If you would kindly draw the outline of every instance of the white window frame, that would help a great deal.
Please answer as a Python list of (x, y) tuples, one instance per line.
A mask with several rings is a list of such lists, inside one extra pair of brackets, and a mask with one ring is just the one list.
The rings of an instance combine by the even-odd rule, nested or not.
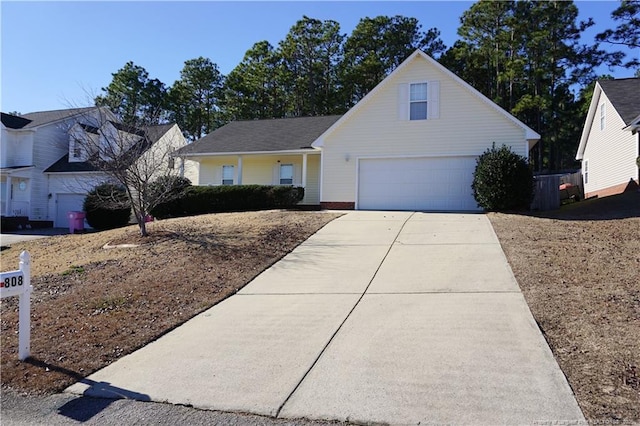
[[(233, 185), (235, 181), (234, 179), (235, 175), (235, 166), (233, 165), (223, 165), (222, 168), (222, 175), (221, 184), (224, 185)], [(225, 170), (230, 170), (231, 178), (229, 179), (228, 173), (225, 173)]]
[[(282, 185), (293, 185), (294, 179), (294, 165), (290, 163), (286, 163), (284, 164), (280, 164), (279, 171), (279, 184)], [(289, 169), (287, 168), (290, 168), (291, 174), (290, 172), (291, 177), (283, 177), (283, 170)]]
[(586, 186), (589, 182), (588, 175), (589, 177), (589, 161), (588, 159), (584, 159), (583, 162), (583, 173), (584, 183)]
[[(429, 116), (429, 81), (421, 81), (417, 82), (409, 83), (409, 112), (409, 121), (414, 121), (427, 120)], [(412, 87), (420, 85), (425, 85), (425, 98), (412, 99), (413, 92), (412, 91)], [(420, 116), (419, 118), (412, 118), (412, 106), (415, 104), (425, 104), (424, 113), (424, 117)]]
[(606, 121), (606, 104), (604, 103), (602, 103), (600, 107), (600, 130), (604, 130), (605, 129)]

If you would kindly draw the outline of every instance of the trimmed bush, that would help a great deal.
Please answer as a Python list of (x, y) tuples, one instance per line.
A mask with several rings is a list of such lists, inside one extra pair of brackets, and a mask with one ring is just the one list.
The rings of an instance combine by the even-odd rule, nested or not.
[(159, 218), (166, 218), (174, 216), (180, 216), (180, 200), (191, 185), (191, 181), (187, 178), (175, 176), (162, 176), (150, 184), (149, 189), (150, 200), (154, 200), (153, 204), (156, 204), (160, 199), (160, 203), (154, 206), (149, 213), (153, 216)]
[(131, 212), (131, 205), (124, 188), (111, 184), (102, 184), (95, 187), (86, 197), (83, 204), (83, 209), (86, 213), (86, 220), (91, 227), (100, 230), (112, 229), (125, 226), (129, 223)]
[(534, 182), (532, 172), (525, 158), (513, 152), (505, 145), (497, 149), (494, 142), (493, 147), (484, 152), (477, 160), (472, 186), (474, 196), (479, 206), (489, 211), (528, 210), (534, 195)]
[[(165, 217), (174, 217), (224, 212), (262, 210), (276, 208), (291, 208), (304, 198), (304, 188), (287, 186), (247, 185), (223, 185), (221, 186), (192, 186), (186, 189), (183, 196), (170, 205), (170, 209), (161, 211), (152, 211), (153, 215), (160, 218)], [(161, 212), (162, 216), (156, 214)]]

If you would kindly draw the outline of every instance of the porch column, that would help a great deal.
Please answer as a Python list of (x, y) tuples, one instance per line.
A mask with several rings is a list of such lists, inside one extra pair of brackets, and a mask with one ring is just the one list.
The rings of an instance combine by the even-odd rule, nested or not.
[(3, 215), (7, 216), (11, 216), (10, 211), (11, 213), (11, 205), (12, 183), (12, 179), (11, 175), (7, 175), (6, 180), (6, 184), (5, 205), (5, 212), (3, 212)]
[(302, 187), (305, 188), (306, 188), (307, 182), (307, 158), (308, 154), (304, 153), (303, 155), (302, 168)]
[(237, 179), (237, 183), (238, 185), (242, 185), (242, 179), (243, 169), (242, 156), (238, 155), (237, 166), (237, 174), (238, 172)]

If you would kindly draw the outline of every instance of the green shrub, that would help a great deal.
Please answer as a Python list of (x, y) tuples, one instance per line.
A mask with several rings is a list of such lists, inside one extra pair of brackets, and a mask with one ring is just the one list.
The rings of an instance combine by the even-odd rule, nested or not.
[(86, 220), (91, 227), (100, 230), (111, 229), (124, 226), (129, 223), (131, 212), (131, 205), (124, 188), (109, 183), (96, 186), (86, 197), (84, 201), (83, 208), (86, 214)]
[(150, 184), (149, 189), (149, 196), (152, 201), (151, 205), (154, 205), (150, 212), (152, 216), (159, 218), (165, 218), (185, 215), (181, 212), (180, 199), (191, 185), (191, 181), (187, 178), (175, 176), (162, 176)]
[(477, 160), (472, 186), (474, 196), (479, 206), (489, 211), (528, 210), (534, 195), (534, 182), (532, 172), (525, 158), (512, 152), (506, 145), (497, 149), (494, 144), (492, 148), (484, 152)]
[[(170, 209), (162, 212), (166, 217), (173, 217), (223, 212), (261, 210), (275, 208), (291, 208), (304, 198), (304, 188), (287, 186), (247, 185), (223, 185), (221, 186), (191, 186), (185, 190), (183, 196), (172, 203)], [(152, 214), (156, 215), (155, 209)]]

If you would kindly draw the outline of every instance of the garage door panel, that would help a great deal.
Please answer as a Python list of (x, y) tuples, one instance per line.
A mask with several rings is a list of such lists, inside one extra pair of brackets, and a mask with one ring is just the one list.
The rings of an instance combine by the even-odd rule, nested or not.
[(56, 195), (56, 214), (55, 227), (64, 227), (68, 226), (68, 222), (67, 213), (70, 211), (83, 211), (83, 203), (85, 198), (85, 194), (64, 194), (60, 193)]
[(359, 161), (358, 200), (358, 208), (363, 209), (400, 210), (478, 210), (471, 188), (475, 166), (475, 157), (426, 157), (422, 158), (405, 158), (363, 159)]

